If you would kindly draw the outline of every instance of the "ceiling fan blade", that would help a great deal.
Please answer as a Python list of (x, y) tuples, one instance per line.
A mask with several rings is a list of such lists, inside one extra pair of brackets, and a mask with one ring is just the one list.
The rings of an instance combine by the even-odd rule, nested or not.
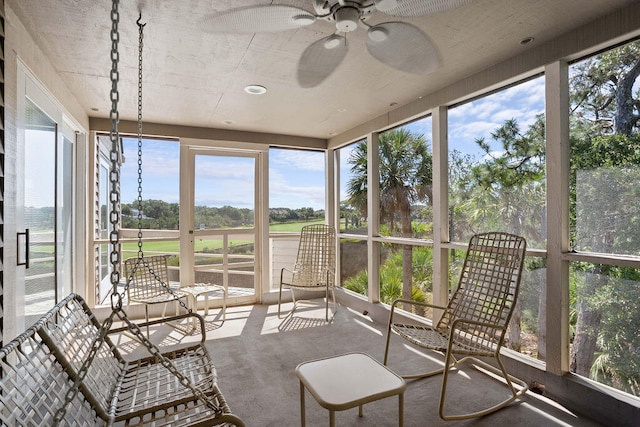
[(347, 49), (346, 38), (340, 35), (335, 34), (319, 40), (313, 43), (305, 49), (299, 61), (297, 75), (299, 85), (304, 88), (308, 88), (315, 87), (323, 81), (340, 65), (347, 53)]
[(474, 0), (374, 0), (376, 8), (382, 12), (393, 16), (404, 17), (414, 17), (432, 14), (456, 8), (470, 3)]
[(366, 45), (370, 54), (379, 61), (389, 66), (408, 73), (419, 74), (427, 74), (436, 70), (440, 63), (439, 55), (435, 47), (427, 35), (418, 28), (410, 24), (401, 22), (388, 22), (371, 27), (368, 31)]
[(303, 27), (311, 24), (316, 21), (316, 16), (305, 10), (294, 6), (278, 5), (261, 5), (234, 9), (218, 14), (214, 14), (203, 17), (199, 23), (200, 28), (205, 32), (216, 33), (241, 33), (274, 32), (281, 31)]

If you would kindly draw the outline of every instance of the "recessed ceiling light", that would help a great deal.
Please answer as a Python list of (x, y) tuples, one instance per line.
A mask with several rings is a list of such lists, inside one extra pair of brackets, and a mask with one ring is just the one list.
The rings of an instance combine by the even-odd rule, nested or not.
[(329, 132), (328, 134), (329, 136), (333, 136), (336, 135), (336, 132)]
[(523, 39), (520, 42), (521, 45), (525, 45), (531, 43), (533, 40), (534, 42), (534, 37), (527, 37)]
[(254, 95), (260, 95), (266, 93), (267, 90), (266, 87), (259, 85), (252, 84), (247, 86), (244, 89), (245, 92)]

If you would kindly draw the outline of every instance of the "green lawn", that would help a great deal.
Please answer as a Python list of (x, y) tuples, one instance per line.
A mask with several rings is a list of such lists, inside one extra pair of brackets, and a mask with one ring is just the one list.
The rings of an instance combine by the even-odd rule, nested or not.
[(300, 232), (303, 226), (307, 225), (316, 224), (324, 224), (324, 220), (314, 220), (316, 221), (302, 222), (278, 223), (274, 224), (270, 224), (269, 229), (270, 232)]
[[(143, 251), (146, 253), (179, 253), (179, 241), (145, 241), (143, 244)], [(323, 224), (325, 220), (315, 220), (317, 221), (270, 224), (269, 229), (270, 232), (300, 232), (303, 226), (313, 224)], [(202, 252), (205, 248), (209, 251), (214, 251), (222, 247), (222, 239), (209, 240), (203, 239), (195, 239), (195, 252)], [(137, 256), (138, 247), (136, 242), (123, 243), (123, 259), (126, 259)], [(243, 244), (250, 243), (249, 241), (233, 241), (233, 244)]]

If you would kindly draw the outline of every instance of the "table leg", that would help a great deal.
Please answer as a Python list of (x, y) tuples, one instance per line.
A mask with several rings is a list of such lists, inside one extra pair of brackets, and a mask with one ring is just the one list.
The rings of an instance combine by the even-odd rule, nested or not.
[(363, 417), (363, 405), (359, 405), (359, 417)]
[(335, 411), (331, 410), (330, 411), (330, 427), (335, 427)]
[(301, 427), (305, 427), (306, 422), (305, 417), (305, 390), (302, 381), (300, 381), (300, 398), (301, 418)]
[(403, 427), (404, 421), (404, 392), (403, 392), (399, 394), (399, 427)]

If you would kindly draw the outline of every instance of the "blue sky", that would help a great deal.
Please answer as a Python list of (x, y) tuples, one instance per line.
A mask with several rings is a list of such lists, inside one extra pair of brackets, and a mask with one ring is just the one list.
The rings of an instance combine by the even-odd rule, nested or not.
[[(510, 119), (516, 118), (523, 132), (534, 122), (536, 115), (544, 112), (544, 77), (537, 78), (459, 106), (449, 109), (449, 148), (473, 155), (477, 159), (481, 159), (482, 153), (474, 142), (476, 138), (484, 137), (491, 143), (490, 133)], [(270, 207), (278, 207), (323, 209), (325, 200), (324, 183), (325, 162), (323, 153), (309, 151), (271, 149), (269, 156)], [(197, 158), (196, 203), (217, 207), (228, 205), (243, 208), (251, 208), (254, 196), (253, 177), (253, 160), (248, 158), (203, 156)], [(174, 141), (145, 140), (143, 144), (143, 198), (164, 200), (171, 203), (179, 202), (179, 154), (178, 143)], [(137, 199), (137, 139), (124, 139), (125, 160), (122, 170), (122, 203), (131, 203)], [(346, 163), (350, 148), (344, 148), (341, 154), (341, 200), (346, 198), (346, 184), (349, 178), (349, 167)], [(408, 125), (412, 131), (424, 134), (431, 143), (431, 118), (426, 118)], [(498, 144), (493, 144), (495, 151), (499, 149)]]

